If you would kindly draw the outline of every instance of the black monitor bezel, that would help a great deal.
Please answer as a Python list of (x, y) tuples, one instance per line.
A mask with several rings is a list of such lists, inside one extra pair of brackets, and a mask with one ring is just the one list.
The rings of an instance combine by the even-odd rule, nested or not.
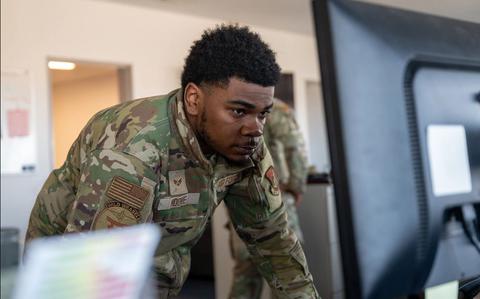
[[(321, 73), (325, 110), (329, 140), (330, 155), (332, 162), (332, 172), (337, 210), (342, 212), (343, 217), (338, 218), (339, 233), (345, 286), (344, 290), (347, 298), (360, 298), (364, 292), (360, 275), (359, 260), (354, 249), (357, 243), (354, 227), (352, 206), (350, 194), (350, 183), (347, 175), (347, 160), (345, 154), (345, 145), (343, 139), (343, 133), (339, 96), (337, 76), (335, 65), (335, 53), (333, 47), (332, 31), (328, 3), (343, 1), (313, 0), (314, 20), (316, 29), (317, 45), (321, 66)], [(438, 51), (438, 55), (424, 55), (411, 51), (409, 56), (404, 58), (404, 98), (406, 99), (407, 111), (410, 109), (409, 115), (416, 119), (413, 90), (409, 87), (418, 69), (426, 66), (459, 69), (475, 69), (480, 65), (477, 61), (441, 56), (442, 51)], [(431, 244), (427, 244), (428, 227), (427, 219), (420, 216), (423, 222), (418, 225), (425, 230), (421, 229), (419, 240), (425, 240), (418, 245), (417, 253), (419, 257), (417, 265), (411, 265), (416, 268), (415, 278), (411, 284), (411, 292), (422, 289), (428, 277), (429, 271), (425, 270), (432, 266), (433, 257), (425, 254), (431, 248)], [(419, 201), (419, 213), (423, 214), (427, 212), (428, 199), (426, 194), (424, 199)], [(420, 165), (417, 175), (424, 181), (424, 166), (421, 158), (412, 162)], [(415, 138), (418, 128), (415, 121), (410, 124), (409, 132), (411, 141)], [(421, 156), (420, 143), (411, 142), (411, 151), (417, 152)], [(425, 182), (421, 182), (415, 188), (425, 190)]]

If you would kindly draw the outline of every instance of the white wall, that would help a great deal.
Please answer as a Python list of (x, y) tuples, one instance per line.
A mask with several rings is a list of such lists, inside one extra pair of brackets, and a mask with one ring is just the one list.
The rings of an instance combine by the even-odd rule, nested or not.
[[(52, 168), (53, 162), (50, 98), (48, 86), (47, 58), (51, 57), (132, 65), (133, 97), (140, 97), (166, 93), (179, 86), (179, 78), (185, 57), (192, 42), (200, 37), (203, 30), (221, 22), (217, 20), (195, 17), (106, 2), (81, 0), (1, 0), (1, 68), (22, 68), (31, 71), (35, 110), (34, 117), (38, 146), (38, 162), (37, 171), (34, 175), (22, 176), (1, 176), (1, 226), (18, 226), (24, 235), (29, 213), (37, 193)], [(307, 111), (305, 82), (309, 80), (318, 81), (319, 77), (315, 40), (311, 37), (263, 28), (254, 27), (278, 54), (278, 60), (283, 70), (294, 74), (296, 108), (298, 116), (305, 116)], [(306, 126), (307, 122), (306, 117), (299, 117), (298, 120), (307, 137)]]

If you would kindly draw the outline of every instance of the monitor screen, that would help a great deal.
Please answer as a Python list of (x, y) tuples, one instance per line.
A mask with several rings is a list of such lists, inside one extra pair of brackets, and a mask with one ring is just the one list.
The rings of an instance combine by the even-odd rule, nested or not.
[(419, 292), (427, 287), (454, 280), (462, 280), (480, 275), (480, 24), (472, 23), (355, 1), (313, 0), (313, 7), (321, 71), (339, 229), (346, 298), (390, 298)]

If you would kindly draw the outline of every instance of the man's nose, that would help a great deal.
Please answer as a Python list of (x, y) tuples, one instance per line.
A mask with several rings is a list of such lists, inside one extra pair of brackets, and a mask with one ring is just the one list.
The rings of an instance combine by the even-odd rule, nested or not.
[(242, 135), (246, 136), (255, 137), (259, 137), (263, 135), (264, 121), (261, 120), (257, 118), (253, 118), (247, 122), (242, 128)]

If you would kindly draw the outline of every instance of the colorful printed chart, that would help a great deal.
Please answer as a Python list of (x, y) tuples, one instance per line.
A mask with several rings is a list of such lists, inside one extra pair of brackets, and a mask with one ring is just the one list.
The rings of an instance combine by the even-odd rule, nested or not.
[(126, 228), (109, 230), (65, 237), (54, 237), (32, 242), (31, 246), (27, 248), (27, 257), (24, 269), (21, 270), (14, 297), (16, 299), (36, 298), (45, 299), (67, 298), (72, 299), (135, 299), (139, 298), (147, 282), (152, 266), (154, 252), (160, 238), (158, 229), (153, 225), (141, 225)]

